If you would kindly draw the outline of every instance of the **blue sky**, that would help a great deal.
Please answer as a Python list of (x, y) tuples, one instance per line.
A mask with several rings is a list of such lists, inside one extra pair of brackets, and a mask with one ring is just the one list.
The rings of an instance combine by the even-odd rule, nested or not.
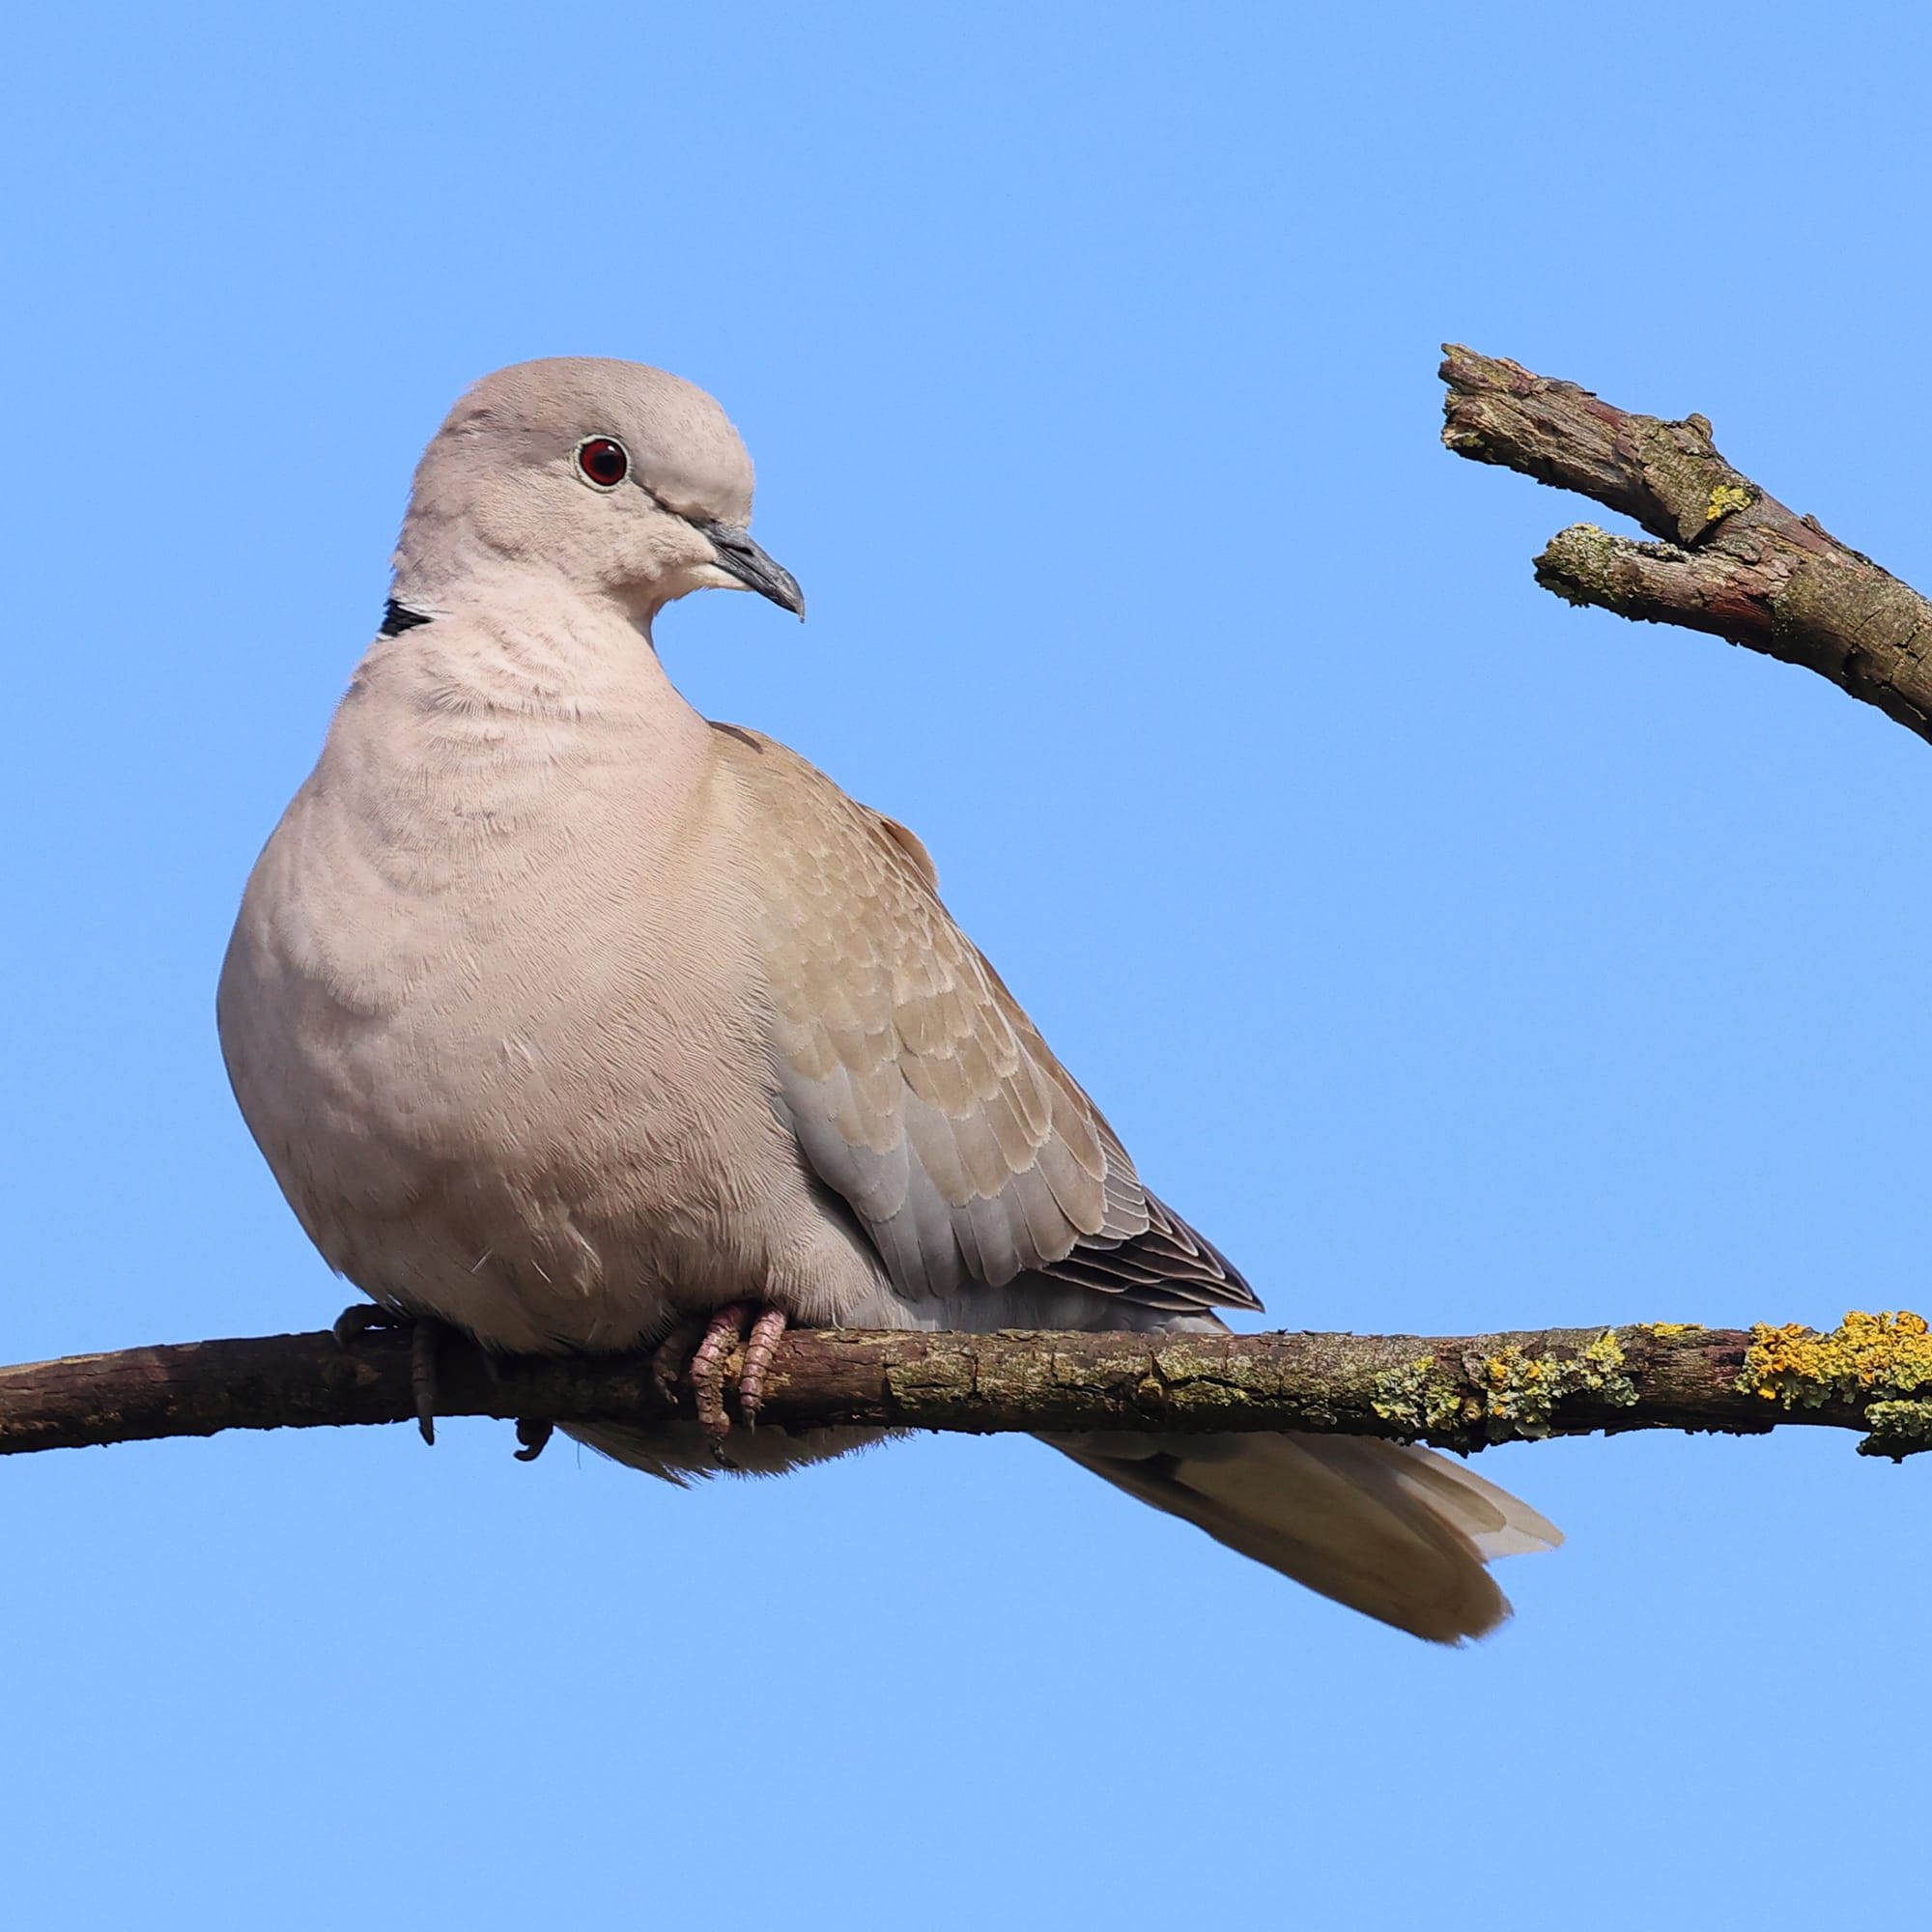
[[(284, 1208), (227, 1098), (211, 989), (241, 884), (373, 627), (412, 462), (461, 385), (509, 360), (574, 352), (660, 362), (720, 396), (760, 462), (758, 533), (810, 595), (804, 631), (752, 598), (691, 599), (660, 627), (667, 663), (701, 707), (782, 736), (930, 843), (953, 905), (1170, 1199), (1243, 1265), (1281, 1325), (1435, 1332), (1617, 1320), (1833, 1321), (1846, 1307), (1924, 1307), (1928, 1052), (1916, 993), (1932, 940), (1926, 747), (1817, 680), (1700, 638), (1565, 609), (1532, 585), (1529, 556), (1585, 506), (1437, 448), (1436, 343), (1453, 337), (1659, 413), (1706, 412), (1732, 461), (1909, 580), (1932, 584), (1925, 384), (1928, 28), (1921, 9), (863, 6), (44, 9), (12, 25), (0, 117), (8, 179), (5, 807), (12, 838), (5, 1359), (323, 1324), (345, 1299)], [(1932, 1466), (1872, 1464), (1840, 1436), (1550, 1442), (1483, 1459), (1571, 1531), (1562, 1553), (1507, 1567), (1518, 1621), (1473, 1652), (1434, 1652), (1309, 1598), (1020, 1440), (923, 1440), (789, 1480), (677, 1493), (562, 1446), (519, 1467), (506, 1426), (448, 1423), (432, 1454), (407, 1430), (293, 1433), (16, 1459), (0, 1467), (8, 1725), (0, 1786), (0, 1909), (15, 1924), (489, 1928), (725, 1917), (818, 1928), (1436, 1922), (1793, 1926), (1923, 1908), (1892, 1814), (1923, 1787), (1925, 1729), (1900, 1689), (1922, 1644)]]

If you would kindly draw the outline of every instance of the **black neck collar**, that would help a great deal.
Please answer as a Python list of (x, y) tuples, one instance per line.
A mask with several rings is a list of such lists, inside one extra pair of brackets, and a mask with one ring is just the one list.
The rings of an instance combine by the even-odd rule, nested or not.
[(407, 608), (392, 596), (387, 600), (379, 635), (384, 638), (392, 638), (410, 629), (432, 622), (431, 617)]

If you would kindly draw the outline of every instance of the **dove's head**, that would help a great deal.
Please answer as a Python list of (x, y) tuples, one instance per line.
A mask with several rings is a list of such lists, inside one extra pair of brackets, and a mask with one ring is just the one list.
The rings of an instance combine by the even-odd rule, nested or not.
[(508, 572), (558, 578), (580, 593), (614, 601), (641, 623), (671, 599), (703, 587), (750, 588), (802, 616), (804, 600), (795, 581), (749, 537), (753, 467), (734, 428), (714, 399), (687, 382), (649, 366), (601, 358), (558, 357), (513, 365), (478, 381), (457, 403), (421, 458), (395, 556), (394, 601), (409, 611), (431, 616)]

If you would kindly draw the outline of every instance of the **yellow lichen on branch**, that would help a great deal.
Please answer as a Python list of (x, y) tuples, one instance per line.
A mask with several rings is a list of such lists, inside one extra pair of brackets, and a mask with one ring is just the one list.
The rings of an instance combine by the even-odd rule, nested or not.
[(1915, 1312), (1903, 1311), (1873, 1314), (1851, 1310), (1836, 1330), (1824, 1334), (1798, 1324), (1754, 1324), (1739, 1386), (1765, 1399), (1815, 1406), (1831, 1397), (1853, 1397), (1862, 1392), (1892, 1396), (1908, 1395), (1932, 1384), (1932, 1325)]
[(1866, 1401), (1864, 1415), (1871, 1434), (1860, 1446), (1861, 1453), (1897, 1458), (1932, 1446), (1932, 1402), (1923, 1398), (1932, 1388), (1932, 1324), (1915, 1312), (1848, 1312), (1837, 1329), (1824, 1334), (1797, 1324), (1754, 1324), (1738, 1388), (1789, 1408), (1800, 1406), (1816, 1407), (1834, 1401)]
[(1606, 1330), (1575, 1355), (1538, 1355), (1512, 1347), (1489, 1357), (1483, 1364), (1483, 1379), (1488, 1391), (1487, 1413), (1495, 1420), (1512, 1425), (1515, 1434), (1529, 1439), (1548, 1435), (1556, 1404), (1571, 1393), (1586, 1390), (1619, 1406), (1636, 1403), (1638, 1394), (1625, 1371), (1626, 1357), (1614, 1331)]
[(1638, 1392), (1626, 1372), (1626, 1357), (1615, 1331), (1605, 1329), (1582, 1345), (1556, 1351), (1533, 1350), (1514, 1343), (1479, 1357), (1471, 1351), (1458, 1366), (1430, 1353), (1379, 1372), (1374, 1379), (1373, 1412), (1413, 1436), (1443, 1440), (1456, 1432), (1476, 1432), (1476, 1440), (1538, 1439), (1552, 1434), (1557, 1407), (1566, 1398), (1586, 1393), (1618, 1407), (1638, 1402)]

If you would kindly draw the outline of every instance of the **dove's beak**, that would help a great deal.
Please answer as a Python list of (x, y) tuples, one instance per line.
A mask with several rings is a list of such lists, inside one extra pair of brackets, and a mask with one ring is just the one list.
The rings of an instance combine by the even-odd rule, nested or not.
[(803, 618), (805, 611), (805, 599), (796, 580), (753, 540), (745, 528), (719, 522), (709, 522), (696, 526), (714, 545), (716, 566), (744, 585)]

